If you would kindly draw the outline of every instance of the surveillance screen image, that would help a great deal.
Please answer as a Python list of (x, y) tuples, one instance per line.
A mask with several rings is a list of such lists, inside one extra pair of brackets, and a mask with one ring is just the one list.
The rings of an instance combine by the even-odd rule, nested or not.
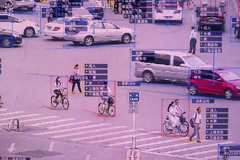
[(240, 55), (240, 0), (0, 0), (0, 160), (157, 160), (240, 160), (240, 124)]

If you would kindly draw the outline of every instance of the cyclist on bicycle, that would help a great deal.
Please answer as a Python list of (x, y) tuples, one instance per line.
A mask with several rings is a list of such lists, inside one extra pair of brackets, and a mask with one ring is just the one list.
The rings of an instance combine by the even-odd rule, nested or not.
[(114, 96), (111, 91), (109, 85), (108, 87), (108, 82), (104, 82), (104, 87), (103, 88), (101, 97), (103, 101), (103, 108), (100, 109), (105, 110), (109, 107), (107, 106), (106, 105), (106, 100), (109, 105), (110, 100), (111, 102), (112, 100), (112, 99)]
[(173, 128), (177, 128), (179, 126), (180, 122), (180, 120), (181, 112), (179, 112), (179, 108), (183, 113), (185, 113), (181, 107), (179, 103), (178, 99), (176, 99), (170, 103), (168, 108), (169, 116), (169, 120), (171, 121), (172, 125)]
[(61, 78), (59, 77), (57, 77), (55, 81), (55, 87), (53, 91), (56, 95), (56, 99), (55, 101), (53, 102), (57, 103), (57, 101), (56, 100), (57, 100), (60, 95), (62, 99), (63, 98), (63, 94), (62, 93), (64, 89), (65, 89), (67, 88), (63, 86), (61, 82)]

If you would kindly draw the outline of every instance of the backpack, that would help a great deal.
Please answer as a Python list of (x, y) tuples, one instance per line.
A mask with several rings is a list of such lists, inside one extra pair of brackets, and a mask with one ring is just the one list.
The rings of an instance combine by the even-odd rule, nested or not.
[(108, 100), (108, 104), (110, 105), (114, 104), (114, 99), (111, 97), (109, 97)]
[(197, 113), (196, 112), (195, 118), (191, 118), (190, 120), (190, 124), (193, 129), (195, 126), (195, 121), (197, 117)]

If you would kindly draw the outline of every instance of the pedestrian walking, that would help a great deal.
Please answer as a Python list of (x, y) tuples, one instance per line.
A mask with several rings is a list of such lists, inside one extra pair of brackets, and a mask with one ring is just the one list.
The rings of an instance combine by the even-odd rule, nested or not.
[(2, 108), (3, 102), (1, 98), (1, 94), (0, 96), (0, 108)]
[(72, 90), (72, 94), (74, 94), (75, 84), (77, 84), (79, 92), (82, 93), (82, 91), (80, 85), (80, 72), (79, 74), (80, 71), (79, 66), (77, 63), (74, 67), (73, 72), (74, 80), (73, 81)]
[(200, 138), (200, 125), (202, 120), (201, 109), (199, 106), (197, 109), (197, 112), (193, 115), (194, 123), (194, 131), (190, 137), (189, 136), (189, 141), (192, 141), (192, 139), (197, 133), (197, 142), (200, 143), (201, 143)]
[(196, 47), (197, 37), (197, 32), (195, 31), (195, 27), (193, 26), (192, 25), (189, 39), (190, 47), (190, 49), (188, 53), (191, 54), (195, 54)]

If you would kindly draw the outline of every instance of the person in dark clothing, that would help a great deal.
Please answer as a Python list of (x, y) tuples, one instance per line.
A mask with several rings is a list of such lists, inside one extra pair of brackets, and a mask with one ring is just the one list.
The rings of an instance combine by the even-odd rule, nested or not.
[(80, 73), (79, 66), (77, 63), (74, 67), (73, 73), (74, 79), (72, 87), (72, 94), (74, 94), (75, 83), (76, 84), (77, 84), (79, 92), (82, 93), (82, 91), (80, 85), (80, 76), (79, 71)]
[(192, 31), (191, 30), (189, 40), (190, 44), (190, 49), (188, 53), (193, 54), (195, 54), (196, 47), (197, 37), (197, 33), (194, 29), (194, 26), (191, 27)]

